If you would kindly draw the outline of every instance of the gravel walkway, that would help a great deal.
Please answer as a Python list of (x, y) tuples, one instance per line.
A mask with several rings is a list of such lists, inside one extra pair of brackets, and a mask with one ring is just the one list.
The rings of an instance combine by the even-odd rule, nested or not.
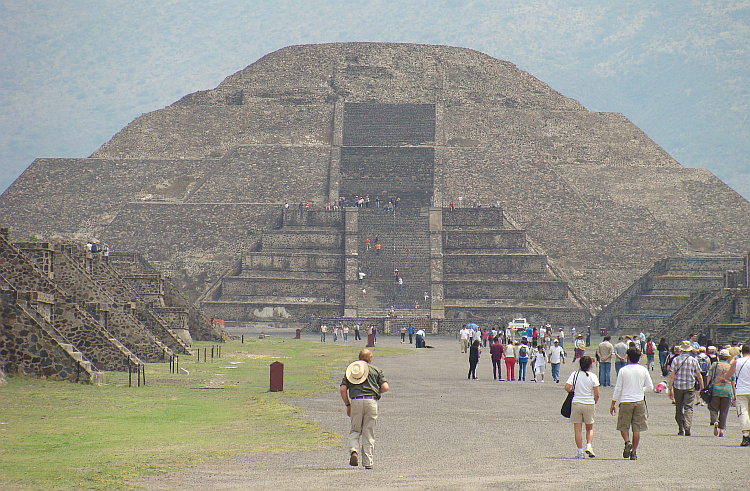
[[(750, 460), (750, 448), (739, 448), (740, 434), (736, 411), (731, 407), (726, 438), (714, 438), (706, 407), (695, 407), (693, 437), (677, 437), (671, 402), (664, 393), (647, 395), (650, 430), (644, 433), (637, 461), (622, 460), (622, 439), (615, 429), (616, 418), (607, 413), (613, 388), (603, 388), (597, 411), (594, 441), (595, 459), (576, 459), (571, 423), (558, 413), (565, 395), (563, 383), (572, 369), (570, 362), (563, 366), (561, 383), (507, 382), (493, 381), (488, 348), (478, 366), (479, 380), (467, 380), (468, 362), (456, 339), (428, 337), (428, 344), (435, 346), (406, 356), (375, 357), (374, 364), (384, 371), (391, 388), (381, 401), (376, 438), (375, 469), (350, 468), (344, 443), (349, 424), (337, 387), (338, 375), (332, 379), (331, 391), (313, 398), (292, 401), (312, 420), (342, 436), (341, 448), (227, 459), (163, 476), (140, 480), (133, 483), (154, 490), (193, 489), (231, 490), (252, 489), (332, 489), (355, 488), (382, 489), (570, 489), (581, 486), (603, 486), (609, 489), (719, 489), (719, 483), (748, 489), (747, 472)], [(398, 338), (380, 336), (379, 345), (400, 346)], [(654, 384), (662, 380), (654, 370)]]

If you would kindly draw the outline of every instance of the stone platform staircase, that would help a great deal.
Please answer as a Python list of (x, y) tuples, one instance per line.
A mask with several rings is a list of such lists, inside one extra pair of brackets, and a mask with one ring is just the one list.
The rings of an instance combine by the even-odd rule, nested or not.
[(206, 314), (211, 317), (246, 322), (268, 322), (277, 327), (289, 327), (310, 319), (343, 315), (343, 211), (296, 209), (287, 208), (283, 212), (281, 229), (264, 232), (259, 249), (244, 256), (199, 299), (199, 304)]
[(96, 369), (90, 360), (61, 334), (54, 327), (44, 315), (36, 311), (30, 301), (32, 295), (19, 292), (7, 281), (0, 276), (0, 305), (2, 313), (0, 339), (0, 348), (3, 352), (4, 370), (8, 372), (23, 373), (31, 373), (55, 379), (60, 379), (75, 382), (100, 384), (104, 383), (104, 373)]
[(714, 316), (716, 312), (725, 310), (728, 298), (722, 291), (726, 285), (727, 271), (744, 270), (744, 259), (739, 256), (702, 255), (698, 256), (667, 258), (659, 261), (645, 274), (606, 307), (596, 318), (596, 326), (621, 333), (634, 334), (642, 329), (660, 337), (677, 338), (701, 329), (701, 324)]
[(452, 210), (447, 208), (442, 210), (442, 250), (444, 273), (443, 275), (445, 318), (475, 320), (492, 320), (494, 325), (502, 324), (518, 316), (526, 317), (533, 324), (538, 325), (548, 322), (556, 326), (585, 325), (590, 319), (590, 312), (574, 295), (567, 282), (552, 270), (545, 255), (535, 251), (528, 242), (525, 231), (517, 229), (505, 219), (503, 212), (500, 208), (464, 208)]

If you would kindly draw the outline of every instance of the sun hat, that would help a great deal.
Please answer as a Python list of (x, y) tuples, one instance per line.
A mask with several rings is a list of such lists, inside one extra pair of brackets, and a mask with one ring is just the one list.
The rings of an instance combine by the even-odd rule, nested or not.
[(693, 348), (691, 346), (689, 341), (685, 340), (683, 340), (680, 345), (679, 349), (683, 352), (687, 352), (692, 351)]
[(362, 384), (367, 378), (369, 374), (369, 366), (367, 362), (362, 360), (359, 360), (352, 363), (347, 367), (346, 372), (346, 377), (349, 382), (356, 385)]
[(731, 355), (727, 349), (723, 349), (719, 351), (718, 356), (719, 358), (723, 359), (727, 359), (731, 358)]

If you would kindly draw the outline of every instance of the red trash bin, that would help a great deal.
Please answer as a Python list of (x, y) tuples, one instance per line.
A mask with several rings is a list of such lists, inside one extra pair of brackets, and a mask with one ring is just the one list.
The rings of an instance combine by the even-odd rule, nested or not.
[(283, 391), (283, 380), (284, 364), (280, 362), (276, 361), (270, 365), (270, 391), (273, 392)]

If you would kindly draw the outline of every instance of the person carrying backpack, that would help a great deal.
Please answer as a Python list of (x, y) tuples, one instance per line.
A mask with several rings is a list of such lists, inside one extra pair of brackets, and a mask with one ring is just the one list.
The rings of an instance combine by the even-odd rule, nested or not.
[(528, 364), (529, 350), (527, 344), (527, 340), (523, 339), (521, 344), (518, 349), (518, 360), (519, 368), (518, 381), (525, 380), (527, 364)]

